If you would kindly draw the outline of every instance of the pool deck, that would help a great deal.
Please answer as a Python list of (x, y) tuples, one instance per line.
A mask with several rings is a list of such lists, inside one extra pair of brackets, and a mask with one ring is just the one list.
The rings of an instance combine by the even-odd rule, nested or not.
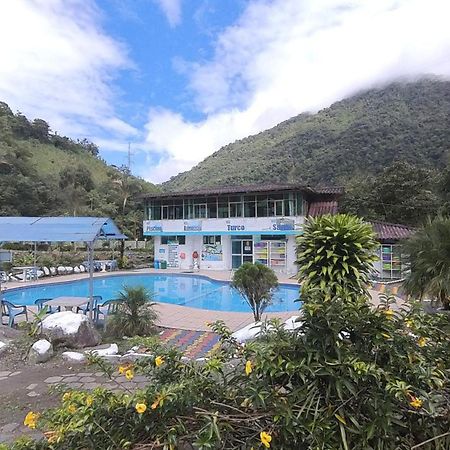
[[(184, 330), (205, 331), (211, 331), (205, 323), (221, 320), (233, 331), (237, 330), (253, 322), (253, 317), (252, 313), (216, 311), (188, 307), (164, 303), (157, 303), (155, 308), (159, 314), (159, 318), (157, 324), (166, 328), (175, 328)], [(201, 275), (215, 280), (224, 281), (230, 281), (232, 276), (232, 271), (223, 271), (201, 270), (189, 273), (175, 269), (157, 270), (159, 269), (141, 269), (134, 270), (107, 272), (98, 272), (94, 273), (94, 278), (105, 276), (113, 276), (135, 274), (178, 274)], [(52, 283), (60, 283), (88, 278), (88, 274), (79, 274), (65, 275), (42, 278), (37, 281), (19, 282), (14, 282), (10, 281), (2, 284), (2, 288), (8, 290), (12, 288), (47, 284)], [(264, 313), (263, 319), (278, 318), (285, 320), (294, 315), (299, 313), (295, 311), (284, 312)], [(297, 279), (282, 275), (278, 275), (279, 282), (285, 284), (298, 285)], [(374, 304), (378, 304), (378, 292), (371, 290), (370, 293)], [(29, 307), (29, 311), (35, 311), (36, 307)]]

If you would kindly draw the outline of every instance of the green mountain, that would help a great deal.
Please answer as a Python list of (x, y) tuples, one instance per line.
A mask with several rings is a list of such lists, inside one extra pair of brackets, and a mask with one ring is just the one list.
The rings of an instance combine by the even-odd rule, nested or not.
[(425, 169), (442, 168), (447, 161), (450, 144), (450, 82), (436, 79), (424, 79), (416, 82), (397, 82), (381, 88), (372, 89), (336, 103), (314, 114), (301, 114), (282, 123), (271, 129), (224, 146), (189, 171), (179, 174), (163, 184), (164, 190), (181, 191), (202, 187), (267, 182), (302, 182), (306, 184), (339, 184), (345, 186), (357, 175), (376, 175), (397, 161), (402, 161)]
[(155, 186), (130, 174), (127, 168), (107, 165), (99, 156), (98, 146), (85, 139), (75, 141), (69, 138), (51, 132), (48, 123), (41, 119), (29, 120), (19, 112), (14, 114), (6, 103), (0, 102), (0, 215), (20, 215), (24, 216), (57, 215), (107, 216), (113, 218), (130, 237), (139, 238), (143, 215), (142, 206), (138, 199), (139, 194), (157, 190)]

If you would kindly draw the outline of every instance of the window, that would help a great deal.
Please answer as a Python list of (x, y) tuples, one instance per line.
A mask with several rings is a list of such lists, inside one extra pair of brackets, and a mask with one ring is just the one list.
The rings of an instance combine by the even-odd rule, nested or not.
[(211, 198), (208, 198), (207, 203), (207, 217), (210, 218), (217, 218), (217, 198), (215, 197)]
[(186, 236), (183, 235), (173, 236), (162, 235), (161, 238), (161, 245), (167, 245), (167, 244), (176, 242), (177, 243), (180, 245), (185, 245)]
[(267, 197), (265, 196), (258, 196), (257, 211), (257, 217), (268, 217), (268, 204)]
[(221, 244), (221, 236), (219, 235), (215, 235), (213, 236), (203, 236), (203, 244), (207, 244), (212, 245), (217, 244)]
[(229, 217), (228, 204), (229, 203), (219, 203), (218, 206), (218, 217), (221, 218), (227, 218)]
[(240, 203), (230, 203), (230, 217), (242, 217), (242, 204)]

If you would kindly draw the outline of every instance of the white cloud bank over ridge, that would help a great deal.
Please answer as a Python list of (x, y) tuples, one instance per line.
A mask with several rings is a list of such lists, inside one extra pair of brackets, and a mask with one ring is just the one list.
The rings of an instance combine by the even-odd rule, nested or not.
[(118, 70), (132, 67), (124, 48), (104, 33), (98, 25), (100, 15), (93, 0), (15, 0), (0, 2), (0, 61), (0, 99), (7, 102), (14, 109), (18, 108), (29, 117), (39, 117), (48, 121), (55, 130), (72, 136), (91, 137), (106, 133), (111, 136), (132, 136), (137, 134), (137, 130), (119, 118), (111, 105), (115, 94), (111, 87), (112, 75)]
[(425, 74), (450, 75), (450, 28), (447, 21), (450, 16), (450, 3), (446, 0), (282, 0), (270, 1), (254, 0), (248, 6), (236, 24), (226, 29), (217, 39), (214, 59), (200, 64), (191, 64), (189, 79), (196, 103), (205, 114), (205, 120), (195, 123), (187, 121), (175, 111), (151, 109), (147, 126), (147, 145), (164, 155), (158, 165), (142, 175), (155, 182), (163, 181), (180, 171), (187, 170), (225, 144), (265, 129), (302, 112), (317, 110), (356, 91), (400, 77)]

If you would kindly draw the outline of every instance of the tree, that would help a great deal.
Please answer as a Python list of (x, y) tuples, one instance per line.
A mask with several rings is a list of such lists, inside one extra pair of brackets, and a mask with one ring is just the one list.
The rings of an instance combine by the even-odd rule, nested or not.
[(155, 333), (154, 325), (157, 318), (157, 314), (153, 308), (152, 298), (149, 292), (142, 286), (124, 286), (123, 290), (119, 293), (117, 310), (108, 318), (106, 326), (107, 333), (116, 337), (131, 336), (145, 336)]
[(340, 214), (338, 215), (327, 215), (309, 219), (306, 224), (303, 234), (297, 239), (297, 263), (299, 267), (299, 280), (302, 285), (302, 297), (308, 297), (311, 293), (322, 292), (326, 299), (346, 294), (348, 298), (359, 296), (366, 293), (368, 278), (373, 263), (376, 259), (375, 252), (378, 246), (372, 227), (361, 219), (354, 216)]
[(258, 263), (253, 264), (248, 262), (238, 268), (234, 274), (232, 282), (232, 287), (236, 289), (245, 299), (252, 310), (256, 322), (260, 321), (263, 311), (270, 305), (274, 293), (278, 285), (277, 277), (272, 269), (262, 264)]
[(32, 136), (42, 142), (47, 142), (49, 139), (49, 135), (50, 129), (49, 125), (45, 120), (39, 119), (34, 119), (31, 125), (32, 129)]
[(439, 209), (440, 201), (437, 191), (437, 181), (439, 177), (437, 171), (416, 166), (404, 161), (396, 161), (375, 177), (356, 177), (348, 183), (341, 205), (343, 212), (354, 214), (370, 219), (375, 219), (415, 226), (423, 222), (428, 215), (434, 216)]
[(406, 278), (404, 285), (405, 290), (408, 294), (422, 299), (424, 296), (428, 296), (433, 300), (440, 302), (445, 309), (450, 310), (450, 218), (446, 217), (438, 217), (433, 220), (429, 220), (426, 225), (415, 233), (405, 244), (404, 248), (409, 260), (410, 271)]
[(91, 191), (95, 186), (89, 169), (83, 165), (79, 165), (75, 167), (67, 167), (60, 172), (59, 186), (62, 190), (61, 195), (63, 200), (74, 216), (80, 213), (80, 210), (87, 205), (87, 193)]

